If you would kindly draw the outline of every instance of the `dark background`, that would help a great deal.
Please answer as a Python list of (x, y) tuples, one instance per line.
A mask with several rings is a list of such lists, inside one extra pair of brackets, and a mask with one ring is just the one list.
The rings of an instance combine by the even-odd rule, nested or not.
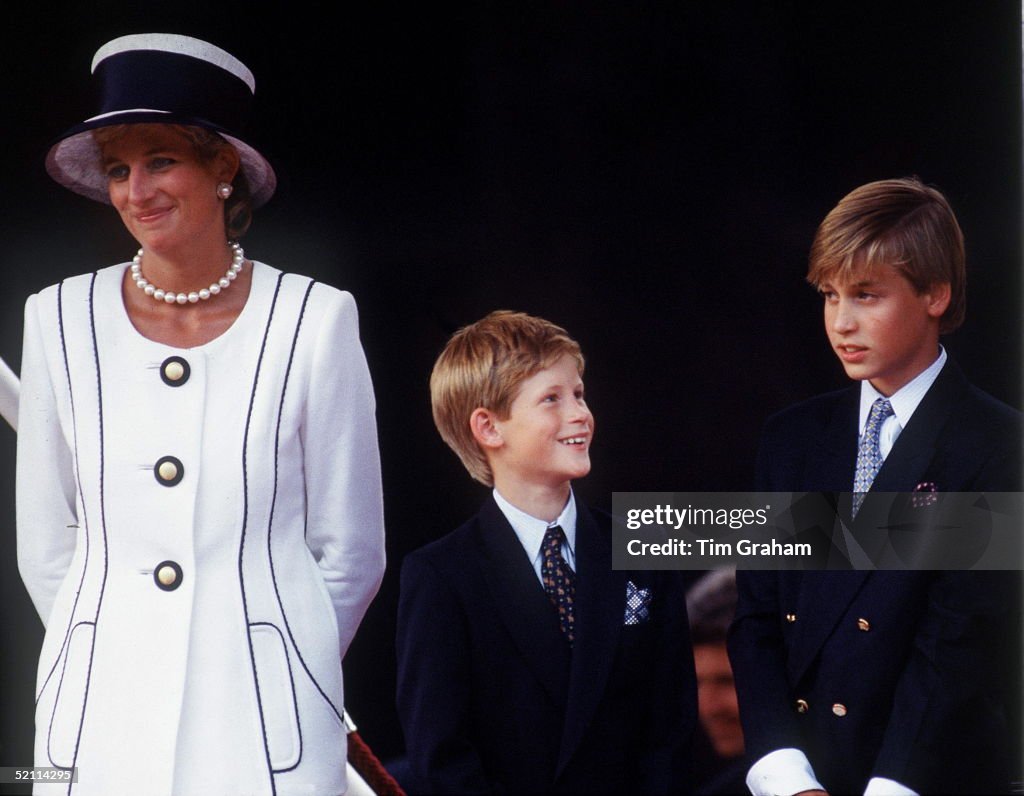
[[(279, 166), (283, 185), (244, 241), (248, 256), (352, 290), (360, 306), (362, 336), (376, 388), (388, 531), (389, 574), (346, 660), (347, 705), (367, 742), (386, 760), (403, 750), (393, 706), (396, 581), (403, 554), (452, 529), (474, 511), (486, 491), (470, 479), (433, 430), (426, 384), (433, 361), (450, 332), (498, 307), (529, 311), (564, 325), (584, 347), (588, 396), (598, 425), (591, 475), (575, 486), (581, 499), (609, 508), (612, 491), (726, 491), (747, 489), (760, 426), (770, 412), (846, 381), (822, 331), (820, 301), (803, 281), (807, 250), (818, 222), (847, 191), (869, 180), (914, 174), (946, 191), (965, 229), (969, 263), (969, 320), (945, 345), (976, 384), (1016, 407), (1021, 404), (1021, 26), (1019, 2), (886, 2), (882, 3), (583, 3), (351, 4), (326, 13), (310, 3), (179, 2), (164, 10), (123, 2), (46, 6), (8, 18), (0, 71), (5, 110), (0, 231), (5, 268), (0, 304), (0, 355), (18, 371), (23, 298), (60, 278), (128, 259), (136, 248), (111, 209), (63, 190), (47, 178), (41, 160), (50, 140), (92, 113), (88, 68), (97, 46), (125, 32), (176, 32), (206, 38), (240, 57), (258, 78), (253, 137)], [(41, 627), (16, 574), (13, 506), (14, 433), (0, 428), (0, 622), (0, 765), (30, 764), (33, 684)]]

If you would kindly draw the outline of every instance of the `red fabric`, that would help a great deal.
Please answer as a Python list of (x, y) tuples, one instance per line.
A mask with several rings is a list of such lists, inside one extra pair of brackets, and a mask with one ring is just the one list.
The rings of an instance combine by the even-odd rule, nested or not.
[(350, 732), (348, 736), (348, 761), (378, 796), (405, 796), (404, 792), (394, 778), (389, 774), (380, 761), (360, 736), (358, 732)]

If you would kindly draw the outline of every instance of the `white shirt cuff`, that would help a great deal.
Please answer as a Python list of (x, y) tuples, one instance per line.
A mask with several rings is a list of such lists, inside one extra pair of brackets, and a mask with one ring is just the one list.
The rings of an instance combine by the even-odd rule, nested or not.
[(882, 777), (873, 777), (868, 783), (864, 792), (864, 796), (919, 796), (916, 791), (910, 789), (896, 781)]
[(783, 748), (772, 752), (764, 756), (751, 766), (746, 778), (746, 783), (753, 796), (789, 796), (808, 790), (826, 790), (817, 780), (809, 761), (803, 752), (794, 748)]

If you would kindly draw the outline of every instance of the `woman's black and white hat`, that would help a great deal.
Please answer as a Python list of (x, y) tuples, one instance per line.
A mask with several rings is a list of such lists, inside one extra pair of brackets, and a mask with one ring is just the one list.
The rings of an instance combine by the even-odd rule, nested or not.
[(254, 97), (255, 81), (251, 71), (231, 54), (205, 41), (177, 34), (138, 34), (118, 37), (99, 48), (92, 61), (92, 74), (100, 95), (100, 112), (67, 131), (50, 149), (46, 159), (47, 172), (60, 184), (89, 198), (109, 204), (106, 178), (101, 167), (101, 156), (91, 131), (106, 126), (147, 122), (193, 125), (214, 131), (233, 145), (240, 155), (241, 167), (249, 184), (253, 206), (264, 204), (273, 195), (277, 180), (272, 166), (260, 152), (237, 136), (244, 129)]

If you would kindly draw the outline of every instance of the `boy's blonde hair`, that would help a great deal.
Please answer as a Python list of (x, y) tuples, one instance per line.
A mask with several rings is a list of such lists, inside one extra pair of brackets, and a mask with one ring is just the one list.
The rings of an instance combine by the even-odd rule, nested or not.
[(952, 332), (963, 323), (966, 306), (966, 279), (963, 235), (949, 203), (941, 192), (912, 177), (872, 182), (857, 188), (844, 197), (826, 217), (817, 230), (810, 252), (807, 280), (816, 287), (833, 280), (848, 281), (881, 266), (890, 266), (898, 270), (921, 295), (937, 284), (948, 283), (950, 287), (950, 303), (940, 321), (940, 333)]
[(578, 343), (562, 328), (546, 320), (519, 312), (497, 310), (478, 321), (458, 330), (450, 339), (436, 361), (430, 379), (430, 388), (433, 417), (440, 435), (458, 456), (473, 478), (488, 486), (493, 486), (493, 475), (486, 456), (475, 440), (470, 427), (470, 418), (477, 408), (486, 408), (503, 420), (508, 418), (511, 406), (523, 382), (565, 355), (573, 357), (582, 376), (584, 361)]

